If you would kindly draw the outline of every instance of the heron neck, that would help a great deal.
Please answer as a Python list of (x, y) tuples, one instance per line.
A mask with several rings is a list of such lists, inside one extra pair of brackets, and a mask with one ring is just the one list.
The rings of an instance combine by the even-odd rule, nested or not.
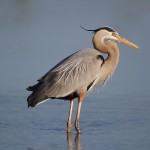
[(107, 52), (108, 56), (105, 61), (105, 65), (106, 64), (109, 69), (110, 67), (110, 71), (112, 71), (113, 72), (116, 68), (118, 64), (119, 60), (119, 50), (116, 44), (112, 43), (107, 44), (109, 45), (109, 51)]
[(105, 62), (103, 66), (104, 69), (105, 67), (105, 71), (103, 71), (108, 73), (106, 74), (112, 74), (116, 68), (119, 60), (119, 50), (117, 46), (118, 45), (112, 42), (111, 41), (106, 44), (101, 40), (98, 40), (103, 38), (98, 37), (94, 36), (96, 37), (93, 38), (93, 44), (95, 49), (102, 53), (108, 54), (108, 56), (105, 60)]

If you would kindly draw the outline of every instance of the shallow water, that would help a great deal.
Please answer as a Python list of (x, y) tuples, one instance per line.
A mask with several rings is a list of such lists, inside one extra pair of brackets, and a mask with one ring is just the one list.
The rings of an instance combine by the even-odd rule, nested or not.
[[(72, 129), (72, 133), (67, 135), (66, 130), (66, 119), (67, 119), (69, 103), (66, 101), (56, 101), (52, 100), (45, 103), (34, 108), (27, 109), (25, 99), (26, 95), (20, 95), (14, 96), (1, 95), (0, 116), (0, 149), (4, 150), (13, 149), (17, 150), (21, 149), (32, 150), (43, 150), (55, 149), (53, 150), (67, 149), (71, 150), (80, 149), (88, 150), (95, 149), (109, 149), (114, 150), (119, 149), (126, 150), (124, 149), (148, 150), (150, 147), (150, 127), (150, 108), (149, 110), (150, 103), (149, 98), (145, 97), (144, 98), (140, 97), (136, 98), (128, 97), (106, 97), (96, 98), (99, 96), (87, 96), (83, 104), (81, 115), (81, 119), (80, 124), (82, 130), (82, 134), (77, 135), (73, 127)], [(75, 104), (73, 120), (75, 116)]]
[[(39, 0), (32, 1), (24, 0), (6, 0), (0, 2), (0, 150), (52, 150), (58, 150), (63, 149), (74, 150), (78, 149), (87, 150), (120, 150), (150, 150), (150, 144), (150, 75), (149, 42), (150, 36), (149, 32), (150, 22), (150, 1), (146, 0), (138, 0), (134, 1), (128, 0), (124, 1), (118, 0), (109, 1), (103, 0), (94, 0), (72, 1), (66, 0), (62, 1), (56, 0), (43, 1)], [(68, 114), (69, 104), (67, 101), (49, 101), (32, 109), (27, 109), (26, 99), (29, 94), (25, 89), (28, 86), (36, 83), (36, 80), (46, 73), (51, 68), (57, 63), (65, 57), (73, 53), (81, 48), (92, 47), (92, 34), (81, 29), (79, 25), (83, 25), (85, 28), (92, 29), (104, 26), (108, 26), (112, 27), (119, 33), (139, 46), (139, 50), (132, 49), (124, 45), (119, 44), (120, 54), (120, 59), (119, 64), (115, 73), (103, 91), (93, 92), (87, 95), (82, 107), (80, 123), (82, 134), (76, 136), (76, 131), (72, 127), (72, 134), (66, 135), (66, 122)], [(74, 121), (77, 104), (74, 107), (73, 121)]]

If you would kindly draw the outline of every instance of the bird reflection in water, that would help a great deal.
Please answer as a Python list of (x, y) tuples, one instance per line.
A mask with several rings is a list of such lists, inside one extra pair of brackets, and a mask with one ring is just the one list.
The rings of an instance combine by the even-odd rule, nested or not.
[(72, 141), (72, 134), (71, 133), (67, 133), (67, 138), (68, 146), (68, 150), (75, 150), (73, 149), (77, 150), (81, 150), (80, 139), (80, 134), (76, 134), (74, 141), (74, 144)]
[[(67, 133), (67, 140), (68, 146), (68, 150), (81, 150), (80, 139), (80, 134), (76, 134), (74, 141), (73, 143), (72, 140), (72, 134), (71, 133)], [(27, 150), (36, 150), (34, 148), (28, 147), (27, 146)]]

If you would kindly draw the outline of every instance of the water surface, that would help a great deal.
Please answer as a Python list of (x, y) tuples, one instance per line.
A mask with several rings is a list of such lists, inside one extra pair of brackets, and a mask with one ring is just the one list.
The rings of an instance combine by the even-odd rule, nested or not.
[[(74, 150), (78, 149), (87, 150), (95, 149), (106, 150), (149, 150), (150, 148), (150, 92), (150, 58), (149, 42), (150, 36), (149, 32), (150, 20), (150, 1), (144, 0), (129, 1), (113, 0), (115, 1), (93, 0), (74, 1), (64, 0), (65, 1), (52, 0), (46, 1), (34, 0), (30, 1), (26, 0), (0, 1), (0, 150), (25, 150), (56, 150), (65, 149)], [(112, 78), (102, 90), (97, 90), (87, 95), (82, 108), (80, 124), (82, 131), (82, 135), (77, 135), (73, 127), (72, 134), (66, 135), (66, 122), (68, 114), (69, 104), (67, 101), (50, 101), (44, 104), (31, 109), (27, 109), (26, 99), (29, 94), (25, 89), (29, 85), (35, 84), (38, 79), (57, 63), (65, 57), (82, 48), (92, 47), (92, 33), (86, 32), (79, 27), (81, 25), (90, 29), (97, 28), (103, 26), (108, 26), (112, 27), (123, 36), (128, 39), (137, 44), (140, 48), (139, 50), (132, 49), (126, 46), (119, 44), (120, 52), (120, 60), (116, 71)], [(73, 122), (74, 121), (77, 104), (74, 108)]]
[[(149, 107), (150, 103), (149, 98), (144, 98), (140, 97), (136, 98), (130, 97), (106, 97), (94, 98), (91, 96), (87, 96), (82, 108), (81, 119), (80, 125), (83, 133), (77, 136), (74, 127), (71, 134), (67, 135), (66, 130), (66, 122), (68, 113), (69, 105), (68, 101), (57, 101), (51, 100), (42, 105), (37, 106), (33, 109), (27, 109), (25, 99), (24, 100), (25, 95), (15, 96), (1, 95), (0, 115), (0, 149), (4, 150), (7, 149), (15, 149), (38, 150), (45, 149), (43, 150), (55, 149), (57, 150), (62, 149), (84, 149), (88, 150), (93, 149), (113, 149), (111, 150), (120, 149), (125, 149), (148, 150), (150, 146), (149, 140), (150, 138), (150, 127), (149, 129), (150, 121), (150, 111)], [(76, 108), (76, 104), (74, 107), (73, 121), (75, 117)]]

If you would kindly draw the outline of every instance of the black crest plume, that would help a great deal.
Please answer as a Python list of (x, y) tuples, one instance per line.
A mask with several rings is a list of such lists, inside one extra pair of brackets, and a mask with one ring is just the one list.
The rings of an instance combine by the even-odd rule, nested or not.
[(96, 28), (98, 29), (94, 29), (90, 30), (92, 29), (88, 30), (90, 29), (85, 29), (84, 27), (80, 25), (80, 27), (86, 31), (91, 31), (95, 33), (101, 30), (106, 30), (110, 32), (117, 32), (115, 30), (111, 28), (106, 26), (107, 27)]

